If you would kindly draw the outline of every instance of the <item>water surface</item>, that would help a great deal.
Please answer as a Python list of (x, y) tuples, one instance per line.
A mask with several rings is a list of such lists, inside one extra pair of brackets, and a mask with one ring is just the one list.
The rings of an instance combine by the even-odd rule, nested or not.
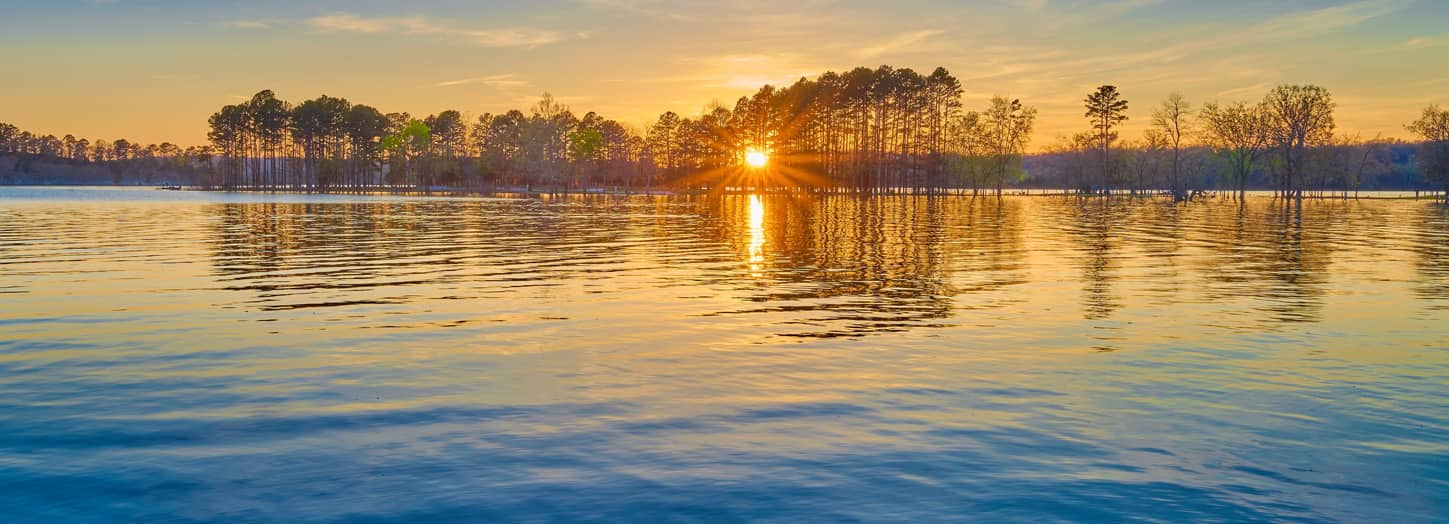
[(967, 198), (754, 196), (513, 199), (271, 195), (100, 189), (0, 188), (0, 501), (9, 522), (89, 521), (604, 520), (656, 521), (1241, 520), (1430, 522), (1449, 514), (1449, 208), (1422, 200), (1187, 203), (1054, 197)]

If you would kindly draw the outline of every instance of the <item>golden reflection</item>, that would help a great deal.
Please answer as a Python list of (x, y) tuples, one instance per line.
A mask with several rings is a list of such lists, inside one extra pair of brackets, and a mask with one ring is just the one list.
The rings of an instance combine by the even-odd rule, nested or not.
[[(666, 197), (620, 200), (568, 197), (545, 213), (533, 199), (482, 203), (483, 213), (458, 213), (460, 203), (423, 201), (360, 203), (338, 206), (270, 202), (214, 205), (214, 233), (199, 239), (214, 248), (214, 274), (231, 297), (214, 302), (264, 317), (263, 331), (283, 331), (294, 312), (337, 313), (325, 325), (305, 324), (323, 337), (349, 327), (412, 329), (492, 323), (524, 324), (599, 315), (598, 300), (615, 294), (588, 276), (608, 267), (611, 282), (629, 282), (629, 306), (670, 307), (704, 316), (751, 315), (770, 319), (757, 327), (781, 337), (859, 336), (934, 327), (993, 327), (1020, 314), (1049, 325), (1091, 325), (1081, 340), (1098, 349), (1128, 349), (1224, 332), (1284, 330), (1291, 323), (1337, 322), (1346, 326), (1381, 317), (1383, 305), (1334, 304), (1334, 285), (1372, 286), (1354, 279), (1362, 275), (1418, 282), (1420, 300), (1404, 301), (1393, 317), (1408, 321), (1446, 311), (1444, 251), (1422, 246), (1389, 252), (1421, 254), (1387, 266), (1377, 229), (1348, 227), (1387, 216), (1419, 228), (1418, 237), (1441, 239), (1449, 224), (1443, 210), (1396, 203), (1313, 203), (1300, 208), (1265, 200), (1229, 205), (1212, 202), (1179, 210), (1127, 200), (1108, 203), (1056, 197), (992, 199), (891, 197), (867, 198), (755, 193), (687, 201)], [(675, 264), (686, 258), (633, 246), (638, 239), (676, 240), (703, 253), (709, 245), (729, 250), (735, 271)], [(741, 290), (716, 302), (679, 302), (673, 294), (679, 281)], [(1189, 308), (1207, 324), (1144, 332), (1168, 308)], [(521, 295), (544, 301), (547, 307), (479, 310), (472, 300)], [(558, 288), (536, 283), (584, 281), (576, 302), (556, 303)], [(521, 280), (501, 280), (518, 270), (494, 266), (535, 260)], [(641, 321), (622, 306), (610, 320), (615, 328)], [(423, 319), (406, 320), (421, 297), (435, 297)], [(661, 261), (684, 271), (656, 283), (654, 272)], [(562, 267), (548, 257), (561, 252), (576, 263)], [(507, 351), (530, 351), (512, 340)], [(442, 276), (419, 279), (418, 271)]]
[(763, 201), (759, 195), (749, 195), (749, 227), (750, 233), (749, 256), (749, 263), (752, 276), (759, 277), (763, 264), (763, 247), (765, 242), (764, 225), (765, 211)]

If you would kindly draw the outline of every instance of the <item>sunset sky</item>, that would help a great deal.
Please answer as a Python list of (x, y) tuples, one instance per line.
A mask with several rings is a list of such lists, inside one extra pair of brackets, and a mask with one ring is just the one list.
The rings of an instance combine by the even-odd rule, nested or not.
[(639, 127), (666, 109), (693, 116), (714, 100), (728, 105), (765, 83), (786, 84), (802, 76), (886, 64), (922, 71), (943, 65), (964, 82), (967, 108), (982, 107), (993, 93), (1017, 97), (1041, 110), (1032, 150), (1085, 127), (1080, 100), (1098, 84), (1116, 84), (1131, 103), (1128, 137), (1140, 133), (1152, 105), (1172, 91), (1181, 91), (1196, 106), (1207, 100), (1257, 100), (1276, 83), (1317, 83), (1330, 89), (1338, 102), (1341, 130), (1405, 137), (1401, 127), (1429, 103), (1449, 104), (1449, 3), (1442, 0), (1278, 1), (1125, 0), (1109, 2), (1065, 0), (1007, 0), (964, 2), (704, 1), (602, 0), (520, 2), (444, 0), (421, 2), (263, 0), (203, 2), (162, 0), (0, 0), (0, 119), (36, 133), (189, 145), (204, 143), (208, 115), (265, 87), (293, 102), (325, 94), (419, 116), (454, 108), (471, 115), (526, 107), (547, 90), (579, 114), (591, 110)]

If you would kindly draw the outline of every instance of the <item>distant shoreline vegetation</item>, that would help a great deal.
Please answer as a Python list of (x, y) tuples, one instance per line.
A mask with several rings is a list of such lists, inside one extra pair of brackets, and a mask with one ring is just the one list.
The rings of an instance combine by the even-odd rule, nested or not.
[(696, 192), (727, 188), (872, 193), (1001, 193), (1008, 188), (1070, 188), (1080, 193), (1168, 194), (1183, 200), (1203, 190), (1228, 191), (1239, 196), (1252, 188), (1287, 197), (1377, 189), (1449, 191), (1449, 111), (1432, 105), (1404, 128), (1421, 140), (1417, 143), (1336, 133), (1333, 116), (1336, 104), (1325, 88), (1309, 85), (1279, 85), (1258, 102), (1212, 102), (1197, 109), (1182, 95), (1172, 94), (1150, 110), (1151, 127), (1138, 139), (1119, 137), (1119, 127), (1129, 117), (1130, 103), (1115, 86), (1103, 85), (1084, 98), (1084, 132), (1058, 139), (1040, 153), (1027, 155), (1037, 110), (1017, 99), (997, 95), (978, 110), (965, 107), (962, 84), (943, 67), (924, 76), (910, 69), (883, 66), (803, 78), (783, 89), (767, 85), (729, 107), (717, 105), (692, 118), (667, 111), (645, 130), (633, 129), (592, 112), (579, 116), (547, 94), (526, 113), (519, 110), (468, 118), (453, 109), (419, 119), (324, 95), (292, 105), (265, 89), (243, 103), (225, 106), (210, 117), (209, 145), (183, 148), (167, 143), (143, 146), (129, 142), (39, 136), (0, 122), (0, 183), (32, 183), (60, 178), (86, 183), (177, 183), (200, 188), (340, 192), (433, 190), (487, 193), (509, 188), (557, 192), (610, 188)]

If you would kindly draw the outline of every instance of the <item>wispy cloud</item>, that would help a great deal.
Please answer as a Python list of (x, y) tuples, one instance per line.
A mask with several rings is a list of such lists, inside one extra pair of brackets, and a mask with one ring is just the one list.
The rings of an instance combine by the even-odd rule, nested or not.
[(532, 84), (528, 81), (516, 78), (514, 74), (500, 74), (487, 76), (446, 81), (435, 83), (435, 87), (445, 87), (472, 84), (477, 84), (497, 88), (526, 87)]
[(1398, 49), (1419, 49), (1449, 45), (1449, 38), (1423, 37), (1417, 37), (1405, 41), (1393, 46)]
[[(566, 106), (570, 104), (587, 103), (597, 100), (598, 96), (569, 95), (555, 96), (551, 96), (555, 102)], [(519, 97), (514, 99), (515, 103), (527, 106), (532, 106), (541, 100), (542, 96), (536, 95)]]
[(308, 24), (315, 28), (325, 31), (363, 33), (367, 34), (396, 33), (416, 35), (429, 35), (449, 38), (472, 44), (490, 47), (512, 47), (529, 48), (558, 42), (564, 39), (556, 32), (526, 28), (467, 29), (444, 25), (422, 16), (398, 17), (364, 17), (349, 13), (336, 13), (308, 19)]
[(1161, 4), (1165, 0), (1117, 0), (1119, 1), (1107, 2), (1102, 3), (1096, 7), (1093, 13), (1096, 17), (1113, 17), (1120, 16), (1132, 11)]
[(1260, 96), (1271, 89), (1272, 85), (1266, 81), (1254, 84), (1222, 90), (1215, 93), (1215, 98), (1224, 99), (1233, 99), (1247, 97)]
[(931, 38), (946, 33), (940, 29), (928, 29), (899, 34), (881, 43), (860, 49), (857, 53), (858, 58), (872, 58), (917, 46)]
[(221, 24), (222, 27), (237, 29), (266, 29), (272, 27), (275, 23), (264, 20), (236, 20), (234, 21), (228, 21)]
[(1033, 25), (1052, 33), (1074, 26), (1094, 26), (1106, 21), (1127, 17), (1132, 11), (1161, 4), (1165, 0), (1121, 0), (1090, 2), (1075, 2), (1068, 5), (1060, 5), (1048, 6), (1047, 0), (1013, 0), (1013, 5), (1032, 11)]
[(807, 30), (835, 25), (853, 10), (835, 4), (835, 0), (793, 0), (789, 2), (766, 0), (576, 0), (582, 4), (603, 12), (617, 12), (633, 17), (645, 17), (673, 23), (700, 23), (714, 25), (728, 25), (740, 33), (777, 37), (803, 32)]
[(768, 54), (737, 54), (691, 57), (678, 61), (685, 73), (677, 75), (632, 79), (628, 82), (655, 83), (680, 83), (694, 89), (706, 89), (727, 88), (753, 91), (767, 84), (779, 87), (790, 84), (802, 77), (813, 78), (823, 70), (809, 63), (800, 55), (789, 53), (772, 53)]
[(1287, 13), (1258, 23), (1235, 29), (1225, 29), (1219, 26), (1200, 27), (1196, 37), (1192, 36), (1193, 31), (1185, 29), (1179, 31), (1161, 45), (1150, 45), (1139, 51), (1119, 53), (1109, 56), (1096, 56), (1067, 61), (1059, 65), (1070, 70), (1100, 72), (1104, 70), (1123, 71), (1175, 63), (1216, 51), (1249, 49), (1270, 44), (1311, 39), (1359, 25), (1370, 20), (1390, 14), (1405, 7), (1407, 0), (1363, 0), (1358, 2), (1324, 8)]
[(347, 13), (341, 13), (315, 17), (308, 20), (309, 25), (325, 30), (370, 33), (380, 33), (388, 30), (395, 25), (404, 26), (408, 20), (416, 20), (421, 21), (423, 17), (417, 17), (413, 19), (395, 18), (376, 18), (370, 19)]
[(1449, 85), (1449, 77), (1445, 77), (1441, 78), (1433, 78), (1408, 84), (1413, 87), (1424, 87), (1442, 85)]
[(1041, 12), (1046, 6), (1049, 0), (1015, 0), (1011, 3), (1034, 12)]
[(691, 18), (683, 12), (672, 8), (668, 2), (660, 2), (656, 0), (582, 0), (582, 3), (596, 7), (620, 10), (634, 14), (661, 19), (678, 21)]
[(1409, 0), (1362, 0), (1362, 1), (1285, 15), (1255, 27), (1254, 30), (1266, 36), (1273, 35), (1290, 38), (1312, 36), (1356, 25), (1401, 10), (1409, 4)]

